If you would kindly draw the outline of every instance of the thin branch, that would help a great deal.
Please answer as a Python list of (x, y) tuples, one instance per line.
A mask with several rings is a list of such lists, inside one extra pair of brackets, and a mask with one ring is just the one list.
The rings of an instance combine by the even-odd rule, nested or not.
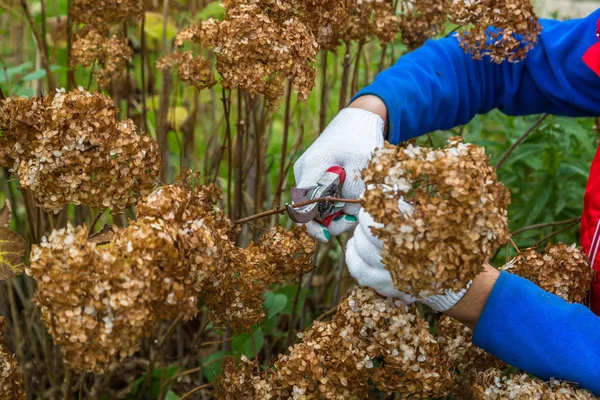
[(183, 400), (187, 398), (201, 390), (209, 387), (213, 385), (212, 383), (208, 383), (197, 387), (186, 393), (182, 396), (181, 395), (180, 400)]
[(90, 225), (90, 226), (88, 234), (90, 236), (94, 233), (95, 229), (95, 227), (100, 218), (104, 213), (105, 212), (97, 212)]
[(516, 148), (520, 144), (547, 118), (549, 114), (545, 114), (539, 118), (534, 124), (525, 131), (501, 157), (499, 161), (497, 162), (496, 167), (497, 171), (500, 167), (512, 153)]
[[(344, 199), (333, 197), (323, 197), (315, 199), (290, 205), (293, 208), (297, 208), (316, 203), (323, 201), (330, 202), (340, 202), (356, 204), (360, 204), (361, 200), (359, 199)], [(256, 214), (251, 216), (233, 221), (234, 224), (242, 224), (262, 218), (277, 214), (282, 214), (286, 212), (286, 208), (278, 205), (275, 209)]]
[(577, 220), (564, 227), (545, 236), (537, 242), (536, 243), (535, 247), (539, 247), (541, 244), (545, 242), (551, 238), (576, 226), (580, 222)]
[(64, 388), (63, 397), (64, 400), (67, 400), (71, 398), (71, 394), (72, 376), (72, 370), (69, 368), (67, 368), (64, 384)]
[(571, 219), (546, 223), (540, 223), (529, 226), (524, 227), (517, 230), (511, 233), (513, 237), (517, 235), (526, 231), (548, 227), (560, 225), (568, 224), (576, 222), (580, 222), (581, 218), (582, 217), (576, 217)]

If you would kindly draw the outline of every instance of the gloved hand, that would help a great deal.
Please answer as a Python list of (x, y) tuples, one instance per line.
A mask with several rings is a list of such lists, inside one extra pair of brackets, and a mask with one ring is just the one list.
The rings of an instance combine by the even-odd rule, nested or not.
[[(356, 279), (359, 285), (369, 287), (384, 296), (397, 298), (407, 304), (418, 301), (439, 312), (444, 312), (450, 309), (463, 297), (467, 290), (464, 289), (458, 292), (447, 291), (442, 295), (429, 296), (422, 294), (417, 298), (396, 289), (392, 282), (391, 276), (382, 263), (382, 258), (380, 254), (382, 250), (382, 241), (375, 237), (371, 231), (370, 227), (380, 228), (384, 225), (375, 222), (367, 212), (361, 209), (358, 215), (358, 225), (352, 238), (348, 241), (346, 253), (346, 262), (351, 275)], [(401, 201), (399, 207), (401, 211), (410, 215), (413, 207), (408, 203)]]
[[(356, 108), (346, 108), (339, 113), (319, 137), (294, 164), (294, 172), (297, 187), (313, 187), (330, 166), (339, 166), (345, 169), (346, 179), (342, 191), (342, 197), (349, 199), (358, 199), (366, 188), (361, 177), (361, 172), (368, 164), (374, 150), (384, 145), (384, 121), (380, 116), (365, 110)], [(307, 224), (307, 232), (318, 240), (325, 243), (332, 237), (351, 230), (358, 224), (356, 216), (360, 208), (360, 204), (347, 204), (344, 208), (344, 215), (335, 219), (327, 228), (313, 220)]]

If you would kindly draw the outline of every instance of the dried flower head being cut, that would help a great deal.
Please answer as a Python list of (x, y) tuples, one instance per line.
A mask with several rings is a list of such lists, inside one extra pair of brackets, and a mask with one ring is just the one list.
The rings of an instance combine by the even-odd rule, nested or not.
[(117, 121), (118, 111), (111, 99), (102, 94), (88, 92), (81, 88), (68, 93), (59, 89), (56, 94), (42, 99), (35, 97), (29, 100), (13, 96), (2, 101), (0, 112), (0, 163), (18, 177), (20, 185), (29, 191), (38, 205), (48, 212), (58, 213), (66, 204), (84, 204), (99, 210), (109, 209), (120, 210), (132, 205), (153, 189), (160, 165), (158, 145), (150, 136), (138, 132), (132, 120)]
[[(415, 295), (441, 293), (444, 289), (461, 290), (482, 270), (484, 263), (509, 237), (507, 222), (507, 207), (509, 203), (509, 192), (497, 178), (496, 172), (489, 164), (489, 160), (483, 148), (464, 143), (454, 137), (442, 150), (412, 146), (398, 147), (387, 145), (377, 151), (363, 175), (367, 188), (363, 196), (363, 205), (375, 221), (383, 224), (383, 228), (372, 228), (375, 235), (383, 241), (384, 254), (383, 263), (390, 272), (395, 286), (400, 290)], [(398, 207), (407, 202), (411, 207)]]
[(588, 297), (594, 271), (589, 266), (587, 257), (579, 247), (562, 243), (554, 245), (548, 244), (543, 255), (532, 248), (523, 250), (509, 263), (505, 266), (505, 270), (528, 279), (546, 291), (557, 295), (569, 302), (585, 303)]
[(461, 0), (454, 3), (451, 8), (451, 22), (467, 28), (465, 31), (459, 34), (459, 41), (462, 48), (476, 59), (480, 59), (488, 55), (493, 62), (500, 63), (506, 60), (512, 62), (521, 61), (537, 42), (541, 27), (535, 14), (530, 0)]

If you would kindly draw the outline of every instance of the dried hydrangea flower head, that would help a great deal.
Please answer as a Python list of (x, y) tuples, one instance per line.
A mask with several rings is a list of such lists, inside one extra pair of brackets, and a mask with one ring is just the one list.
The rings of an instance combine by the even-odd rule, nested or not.
[(109, 38), (107, 32), (103, 29), (97, 29), (93, 27), (88, 29), (83, 29), (75, 34), (72, 46), (71, 58), (69, 61), (72, 66), (79, 64), (85, 67), (91, 67), (98, 65), (93, 72), (99, 86), (102, 87), (108, 87), (112, 79), (120, 78), (125, 75), (127, 63), (131, 61), (133, 56), (133, 50), (129, 45), (128, 40), (124, 37), (113, 35)]
[(532, 49), (537, 42), (541, 27), (534, 12), (532, 3), (528, 0), (461, 0), (453, 3), (451, 10), (451, 22), (463, 26), (469, 26), (467, 30), (459, 35), (459, 41), (462, 48), (476, 59), (480, 59), (488, 55), (493, 62), (500, 63), (506, 60), (513, 62), (523, 60), (528, 52)]
[(191, 51), (187, 51), (183, 53), (172, 53), (167, 55), (156, 62), (157, 68), (161, 70), (166, 71), (176, 66), (178, 67), (178, 75), (182, 82), (193, 86), (200, 90), (214, 86), (217, 82), (215, 78), (209, 62), (207, 59), (201, 56), (194, 57)]
[(375, 387), (386, 392), (398, 391), (404, 399), (411, 396), (426, 397), (444, 396), (451, 384), (450, 360), (434, 337), (430, 333), (426, 322), (400, 301), (389, 298), (382, 298), (370, 289), (356, 289), (341, 305), (330, 322), (316, 321), (307, 331), (301, 334), (302, 342), (291, 347), (289, 354), (280, 356), (267, 373), (257, 377), (246, 362), (237, 371), (228, 364), (227, 373), (217, 384), (217, 391), (223, 399), (234, 399), (236, 391), (245, 390), (249, 399), (269, 398), (301, 399), (308, 398), (341, 399), (363, 399), (368, 397), (369, 388)]
[(301, 99), (305, 101), (314, 85), (316, 70), (314, 65), (318, 46), (308, 26), (295, 16), (280, 20), (272, 17), (263, 11), (258, 4), (236, 4), (227, 8), (227, 15), (224, 21), (218, 22), (211, 20), (186, 29), (177, 37), (177, 43), (181, 45), (185, 40), (191, 40), (206, 47), (214, 49), (217, 61), (216, 69), (221, 76), (223, 86), (228, 89), (241, 88), (252, 95), (263, 94), (273, 107), (284, 92), (284, 78), (289, 79)]
[(281, 398), (276, 395), (272, 384), (263, 376), (273, 372), (269, 370), (264, 374), (256, 374), (257, 366), (255, 361), (250, 361), (243, 355), (239, 363), (235, 357), (226, 357), (223, 361), (221, 368), (222, 373), (217, 375), (214, 387), (215, 391), (215, 398), (221, 400), (236, 400), (240, 399), (251, 400), (264, 400), (277, 399)]
[(46, 211), (57, 213), (67, 204), (84, 204), (96, 209), (107, 209), (121, 210), (136, 203), (140, 197), (151, 191), (160, 167), (160, 157), (157, 144), (150, 136), (138, 132), (132, 120), (117, 121), (118, 110), (111, 99), (99, 93), (92, 94), (80, 88), (68, 93), (61, 89), (52, 97), (44, 99), (34, 98), (30, 100), (14, 97), (3, 100), (0, 112), (1, 145), (0, 162), (19, 178), (20, 185), (31, 192), (36, 203)]
[[(306, 232), (305, 227), (298, 227), (288, 232), (281, 227), (276, 227), (264, 234), (256, 244), (252, 243), (245, 249), (237, 247), (228, 235), (216, 236), (219, 255), (219, 262), (213, 265), (213, 269), (205, 273), (206, 277), (202, 283), (202, 297), (211, 314), (214, 325), (218, 327), (228, 327), (236, 332), (247, 331), (252, 325), (260, 322), (265, 316), (263, 305), (265, 299), (264, 295), (272, 284), (295, 278), (302, 272), (309, 272), (316, 267), (313, 259), (316, 249), (316, 243)], [(227, 217), (221, 215), (219, 219)]]
[(448, 11), (453, 3), (451, 0), (405, 0), (400, 2), (402, 13), (400, 17), (400, 29), (402, 40), (408, 47), (409, 51), (415, 49), (424, 44), (426, 40), (440, 34), (444, 31)]
[(554, 245), (548, 244), (544, 254), (538, 253), (535, 249), (531, 248), (522, 251), (505, 267), (507, 271), (523, 277), (531, 281), (546, 291), (557, 295), (569, 302), (586, 303), (588, 296), (594, 271), (589, 267), (587, 256), (575, 245), (570, 246), (563, 243)]
[(204, 274), (216, 260), (217, 253), (211, 231), (201, 217), (205, 213), (201, 207), (195, 208), (189, 205), (202, 204), (206, 198), (194, 195), (179, 186), (168, 186), (159, 189), (139, 204), (138, 220), (126, 227), (115, 231), (108, 244), (100, 245), (88, 240), (87, 229), (69, 227), (54, 232), (31, 250), (31, 265), (26, 272), (35, 278), (38, 284), (35, 300), (42, 310), (43, 319), (55, 342), (61, 345), (64, 361), (77, 371), (91, 370), (99, 374), (113, 364), (137, 351), (142, 337), (149, 335), (160, 320), (173, 319), (179, 315), (184, 321), (195, 316)]
[(539, 399), (570, 400), (574, 399), (583, 400), (596, 398), (592, 393), (577, 388), (565, 382), (561, 382), (553, 379), (546, 383), (536, 378), (531, 378), (526, 374), (503, 376), (502, 370), (493, 369), (478, 374), (472, 384), (473, 392), (477, 400), (500, 400), (507, 399), (522, 400)]
[[(509, 193), (497, 177), (483, 148), (463, 143), (457, 138), (450, 140), (445, 148), (436, 150), (409, 145), (403, 148), (387, 145), (382, 149), (377, 150), (367, 169), (362, 172), (367, 187), (362, 204), (375, 220), (385, 226), (373, 230), (376, 236), (382, 239), (384, 251), (383, 264), (390, 271), (394, 285), (400, 290), (417, 296), (422, 291), (429, 294), (439, 293), (446, 289), (461, 290), (482, 270), (484, 262), (492, 255), (497, 248), (508, 240), (507, 211)], [(412, 206), (399, 208), (401, 200), (408, 202)]]
[(139, 17), (143, 14), (145, 1), (135, 0), (72, 0), (69, 12), (74, 21), (92, 25), (101, 25), (105, 23), (121, 22), (125, 19)]
[(472, 398), (473, 395), (470, 388), (470, 384), (474, 379), (477, 373), (484, 372), (492, 368), (503, 370), (508, 369), (508, 365), (476, 346), (472, 342), (472, 331), (467, 327), (455, 320), (444, 315), (439, 321), (438, 330), (439, 335), (438, 340), (441, 344), (446, 354), (451, 358), (454, 369), (454, 386), (451, 392), (457, 398)]
[(23, 388), (23, 379), (18, 367), (17, 361), (12, 353), (6, 348), (6, 344), (2, 339), (2, 333), (4, 329), (6, 318), (0, 316), (0, 399), (23, 400), (27, 399), (27, 395)]
[(382, 44), (389, 43), (395, 38), (399, 31), (399, 21), (395, 13), (391, 2), (383, 0), (368, 0), (358, 1), (352, 0), (350, 4), (348, 19), (345, 23), (342, 40), (347, 43), (351, 41), (367, 42), (376, 36)]

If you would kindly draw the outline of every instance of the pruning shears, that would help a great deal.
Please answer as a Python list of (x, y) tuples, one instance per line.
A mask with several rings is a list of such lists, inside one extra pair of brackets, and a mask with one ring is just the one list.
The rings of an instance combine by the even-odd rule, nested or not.
[[(337, 165), (329, 168), (323, 176), (319, 180), (316, 186), (305, 188), (292, 187), (291, 191), (293, 203), (297, 204), (320, 198), (328, 197), (341, 198), (343, 184), (346, 178), (345, 170)], [(314, 219), (314, 220), (327, 227), (336, 218), (342, 215), (345, 203), (332, 201), (321, 201), (299, 207), (294, 207), (289, 204), (285, 205), (289, 216), (294, 222), (304, 224)]]

